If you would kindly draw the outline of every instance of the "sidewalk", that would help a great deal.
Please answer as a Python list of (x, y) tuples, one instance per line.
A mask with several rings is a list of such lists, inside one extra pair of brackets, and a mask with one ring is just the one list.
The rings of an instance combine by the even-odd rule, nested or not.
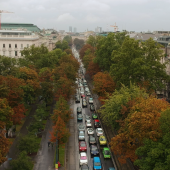
[[(53, 124), (51, 119), (49, 120), (48, 120), (45, 128), (44, 133), (42, 137), (42, 138), (39, 151), (38, 151), (37, 155), (34, 159), (34, 163), (35, 162), (33, 170), (55, 170), (54, 164), (54, 160), (55, 148), (55, 146), (56, 148), (55, 143), (53, 147), (52, 146), (48, 147), (48, 143), (50, 140), (50, 134), (49, 132), (51, 131), (52, 127)], [(54, 104), (51, 106), (50, 113), (51, 114), (53, 114)], [(59, 170), (64, 170), (64, 167), (60, 167)]]
[[(7, 157), (7, 159), (9, 158), (16, 159), (19, 152), (18, 148), (17, 147), (18, 142), (20, 138), (20, 135), (26, 135), (28, 133), (27, 126), (29, 126), (29, 125), (32, 121), (32, 119), (36, 109), (37, 109), (37, 103), (39, 102), (36, 102), (33, 106), (32, 104), (32, 108), (28, 116), (27, 116), (25, 121), (21, 129), (19, 135), (15, 139), (9, 150)], [(5, 162), (1, 165), (0, 170), (6, 170), (4, 169), (9, 168), (9, 162), (11, 161), (7, 161)]]

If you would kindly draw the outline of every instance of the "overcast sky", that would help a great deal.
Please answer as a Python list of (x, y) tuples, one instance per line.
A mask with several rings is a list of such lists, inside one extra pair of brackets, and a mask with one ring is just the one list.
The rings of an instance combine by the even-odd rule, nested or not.
[(53, 28), (58, 30), (62, 30), (69, 31), (69, 26), (76, 27), (78, 32), (87, 30), (93, 30), (94, 32), (95, 27), (100, 26), (104, 30), (113, 31), (113, 28), (109, 26), (114, 24), (118, 25), (120, 32), (123, 28), (129, 31), (143, 31), (166, 30), (170, 31), (170, 0), (0, 0), (0, 10), (4, 10), (14, 12), (10, 14), (2, 13), (2, 23), (31, 23), (36, 25), (40, 28)]

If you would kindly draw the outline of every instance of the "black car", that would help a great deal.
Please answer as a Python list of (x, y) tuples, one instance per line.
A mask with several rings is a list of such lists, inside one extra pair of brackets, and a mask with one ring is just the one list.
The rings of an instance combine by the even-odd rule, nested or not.
[(80, 170), (89, 170), (89, 169), (88, 165), (85, 164), (81, 165), (81, 166)]
[(90, 151), (91, 155), (95, 156), (99, 154), (99, 153), (98, 149), (96, 145), (91, 145), (90, 147)]
[(80, 103), (80, 97), (78, 96), (76, 96), (75, 102), (78, 103)]
[(95, 107), (92, 103), (90, 106), (90, 110), (93, 111), (95, 111)]
[(82, 108), (81, 107), (77, 107), (77, 114), (82, 113)]
[(94, 144), (96, 144), (96, 140), (94, 136), (95, 135), (90, 135), (89, 138), (89, 145)]

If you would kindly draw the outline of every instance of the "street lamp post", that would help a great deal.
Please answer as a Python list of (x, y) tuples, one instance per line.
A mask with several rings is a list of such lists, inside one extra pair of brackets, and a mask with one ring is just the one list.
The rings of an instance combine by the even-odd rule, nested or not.
[(56, 159), (55, 170), (58, 170), (58, 139), (56, 139)]

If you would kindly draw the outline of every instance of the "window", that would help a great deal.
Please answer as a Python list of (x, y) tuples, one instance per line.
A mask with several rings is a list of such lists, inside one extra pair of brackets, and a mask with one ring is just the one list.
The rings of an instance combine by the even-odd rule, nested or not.
[(3, 56), (5, 56), (5, 51), (3, 51)]
[(29, 48), (29, 44), (27, 44), (28, 49)]
[(15, 51), (15, 56), (17, 56), (17, 51)]
[(11, 48), (11, 44), (9, 44), (9, 48)]
[(15, 44), (15, 48), (17, 48), (17, 44)]
[(23, 44), (21, 44), (21, 48), (23, 48)]
[(9, 57), (11, 57), (11, 51), (9, 51)]
[(3, 44), (3, 48), (5, 48), (5, 44)]

